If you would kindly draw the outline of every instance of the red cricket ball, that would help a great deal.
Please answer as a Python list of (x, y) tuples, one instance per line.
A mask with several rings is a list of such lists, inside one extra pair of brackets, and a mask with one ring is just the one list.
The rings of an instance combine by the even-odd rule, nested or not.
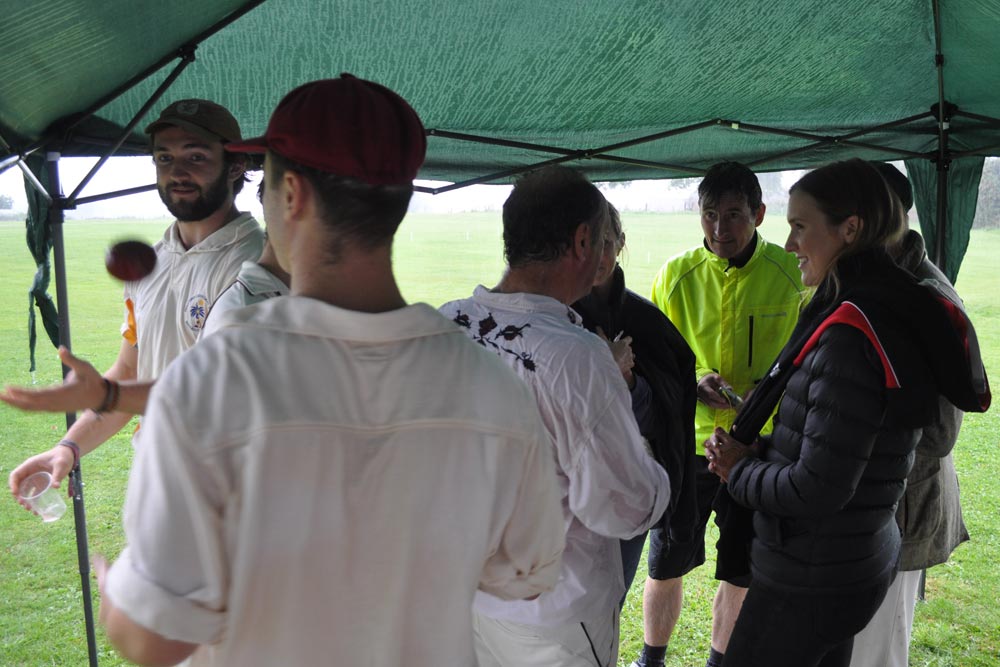
[(157, 262), (156, 254), (153, 248), (144, 242), (136, 240), (127, 240), (116, 243), (107, 249), (105, 260), (106, 268), (113, 277), (123, 281), (135, 281), (143, 279), (153, 271)]

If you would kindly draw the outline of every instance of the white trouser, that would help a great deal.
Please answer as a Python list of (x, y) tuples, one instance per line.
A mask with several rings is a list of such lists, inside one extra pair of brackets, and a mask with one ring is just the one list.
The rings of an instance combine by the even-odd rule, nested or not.
[(619, 626), (619, 611), (617, 606), (602, 619), (553, 627), (526, 625), (491, 618), (473, 612), (473, 620), (475, 647), (479, 667), (616, 667), (618, 658)]
[(914, 616), (914, 612), (922, 571), (900, 571), (897, 576), (876, 614), (865, 628), (855, 636), (852, 656), (850, 667), (907, 667), (909, 647)]

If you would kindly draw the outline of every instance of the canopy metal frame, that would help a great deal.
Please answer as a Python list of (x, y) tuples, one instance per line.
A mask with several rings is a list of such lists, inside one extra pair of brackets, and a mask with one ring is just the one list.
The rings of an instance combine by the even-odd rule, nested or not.
[[(804, 145), (746, 162), (749, 167), (758, 167), (827, 147), (843, 147), (874, 151), (894, 159), (927, 159), (935, 163), (939, 172), (938, 195), (938, 217), (936, 255), (943, 252), (943, 235), (946, 228), (947, 168), (953, 159), (972, 155), (989, 154), (1000, 145), (1000, 138), (985, 145), (958, 152), (949, 150), (950, 123), (957, 117), (976, 122), (990, 129), (1000, 129), (1000, 119), (961, 110), (945, 100), (942, 43), (940, 24), (940, 0), (933, 0), (934, 35), (938, 101), (928, 112), (838, 134), (827, 134), (748, 123), (734, 119), (714, 118), (608, 145), (583, 149), (547, 145), (433, 128), (426, 131), (426, 136), (530, 151), (559, 156), (436, 187), (415, 186), (415, 191), (436, 195), (478, 184), (501, 182), (550, 165), (574, 162), (597, 161), (631, 165), (649, 169), (651, 177), (679, 178), (703, 175), (706, 170), (698, 166), (645, 160), (612, 154), (634, 146), (665, 140), (678, 135), (719, 127), (802, 140)], [(58, 147), (70, 140), (98, 145), (109, 144), (106, 140), (74, 134), (74, 130), (102, 108), (176, 60), (176, 66), (125, 127), (69, 196), (62, 199), (61, 206), (65, 211), (83, 204), (154, 190), (153, 184), (85, 197), (79, 195), (104, 164), (125, 145), (136, 153), (144, 152), (145, 147), (128, 143), (132, 131), (188, 65), (194, 62), (197, 48), (203, 42), (267, 0), (251, 0), (162, 59), (105, 95), (85, 110), (53, 125), (41, 140), (14, 153), (0, 136), (0, 145), (13, 154), (0, 160), (0, 172), (23, 162), (23, 158), (42, 148)], [(902, 130), (907, 129), (938, 136), (937, 148), (926, 152), (911, 151), (888, 144), (858, 141), (860, 137), (877, 133)], [(933, 120), (934, 126), (914, 127), (915, 122)], [(31, 179), (32, 185), (42, 191), (37, 179)]]
[[(890, 159), (925, 159), (940, 165), (962, 157), (992, 154), (1000, 145), (1000, 139), (967, 150), (951, 151), (948, 147), (949, 129), (956, 118), (970, 119), (988, 128), (1000, 130), (1000, 119), (963, 111), (945, 100), (944, 104), (934, 104), (929, 111), (890, 122), (839, 134), (821, 134), (741, 122), (737, 120), (716, 118), (600, 147), (576, 149), (456, 132), (444, 129), (426, 129), (426, 136), (530, 151), (559, 156), (436, 187), (414, 185), (414, 191), (436, 195), (480, 184), (498, 183), (551, 165), (575, 162), (598, 161), (649, 168), (651, 177), (686, 178), (704, 175), (706, 169), (692, 164), (678, 164), (645, 160), (612, 154), (627, 148), (709, 128), (720, 128), (799, 139), (805, 143), (801, 146), (744, 162), (749, 167), (754, 168), (827, 147), (847, 147), (879, 152)], [(91, 169), (69, 196), (61, 197), (62, 210), (73, 210), (79, 205), (155, 190), (157, 186), (152, 184), (83, 197), (80, 193), (104, 164), (125, 143), (132, 130), (168, 88), (166, 81), (127, 125), (122, 135)], [(940, 133), (939, 145), (928, 151), (921, 152), (900, 148), (890, 144), (858, 141), (858, 137), (893, 130), (908, 129), (921, 133)], [(47, 197), (51, 196), (24, 165), (20, 156), (14, 156), (0, 169), (20, 166), (33, 187)], [(170, 77), (170, 82), (194, 59), (193, 51)], [(932, 124), (915, 126), (921, 121), (931, 121)], [(22, 154), (27, 155), (44, 145)]]
[[(840, 134), (823, 134), (715, 118), (609, 145), (582, 149), (544, 145), (502, 138), (481, 136), (438, 128), (426, 130), (426, 136), (531, 151), (556, 157), (475, 177), (439, 187), (415, 186), (415, 191), (436, 195), (474, 185), (501, 181), (554, 164), (589, 161), (602, 161), (649, 168), (651, 177), (695, 177), (706, 173), (700, 166), (642, 160), (613, 154), (628, 148), (685, 134), (720, 127), (738, 131), (760, 133), (802, 140), (804, 145), (746, 162), (747, 166), (758, 167), (828, 147), (844, 147), (878, 152), (901, 159), (926, 159), (935, 163), (938, 173), (936, 246), (933, 261), (942, 266), (947, 222), (947, 178), (950, 161), (961, 157), (990, 154), (1000, 147), (1000, 139), (971, 149), (950, 151), (951, 123), (958, 117), (1000, 131), (1000, 119), (959, 109), (945, 99), (940, 13), (940, 0), (933, 0), (934, 34), (938, 100), (927, 112)], [(85, 197), (80, 194), (108, 160), (124, 147), (137, 154), (148, 148), (129, 142), (133, 130), (188, 66), (195, 61), (197, 48), (202, 43), (267, 0), (251, 0), (171, 53), (111, 91), (79, 113), (55, 123), (39, 141), (14, 150), (0, 136), (0, 147), (9, 154), (0, 160), (0, 173), (17, 165), (22, 171), (26, 182), (51, 203), (48, 221), (52, 234), (59, 326), (59, 344), (71, 349), (70, 323), (63, 232), (66, 211), (81, 205), (157, 189), (155, 184), (113, 191)], [(102, 108), (176, 60), (176, 65), (114, 141), (82, 135), (74, 131)], [(90, 667), (98, 665), (89, 580), (90, 573), (81, 469), (78, 463), (70, 475)], [(63, 147), (70, 139), (74, 141), (107, 147), (100, 159), (68, 196), (63, 196), (57, 168)], [(903, 130), (937, 134), (937, 146), (929, 152), (916, 152), (881, 143), (857, 140), (869, 134)], [(25, 163), (25, 157), (45, 149), (51, 178), (51, 191), (47, 191)], [(66, 413), (67, 429), (75, 422), (76, 414)], [(930, 120), (934, 125), (915, 125)], [(64, 378), (70, 369), (62, 367)]]

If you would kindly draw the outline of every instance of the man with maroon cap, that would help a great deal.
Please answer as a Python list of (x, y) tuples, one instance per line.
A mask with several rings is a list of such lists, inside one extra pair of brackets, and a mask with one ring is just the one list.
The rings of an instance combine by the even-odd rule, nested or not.
[(96, 564), (102, 599), (100, 616), (112, 643), (129, 659), (140, 664), (172, 664), (190, 656), (194, 665), (475, 665), (470, 608), (477, 588), (503, 598), (530, 598), (552, 587), (558, 577), (563, 535), (558, 485), (544, 427), (529, 390), (498, 359), (467, 339), (459, 329), (427, 304), (406, 305), (390, 268), (393, 236), (407, 208), (426, 144), (421, 120), (402, 98), (380, 85), (344, 75), (298, 87), (287, 95), (272, 114), (265, 136), (227, 146), (228, 151), (265, 153), (265, 218), (278, 261), (291, 275), (291, 295), (225, 313), (213, 333), (170, 365), (152, 391), (129, 484), (124, 520), (128, 545), (112, 568)]
[[(153, 381), (173, 359), (194, 343), (215, 300), (234, 281), (243, 261), (258, 259), (263, 247), (263, 231), (250, 214), (237, 211), (234, 199), (244, 184), (245, 158), (222, 150), (224, 144), (242, 139), (238, 123), (229, 111), (214, 102), (187, 98), (170, 104), (145, 131), (149, 133), (160, 198), (176, 219), (155, 247), (157, 262), (154, 271), (142, 280), (126, 283), (124, 291), (125, 315), (118, 357), (104, 376), (104, 399), (82, 414), (54, 448), (32, 457), (11, 472), (8, 484), (16, 497), (21, 480), (38, 471), (49, 471), (56, 487), (74, 466), (76, 458), (97, 448), (127, 424), (132, 414), (116, 410), (121, 382)], [(59, 351), (65, 363), (74, 361), (66, 350)]]

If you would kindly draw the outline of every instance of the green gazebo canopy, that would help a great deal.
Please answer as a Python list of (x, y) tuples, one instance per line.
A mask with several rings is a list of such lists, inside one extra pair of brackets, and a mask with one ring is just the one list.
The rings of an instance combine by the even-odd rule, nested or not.
[[(5, 19), (0, 28), (5, 53), (0, 69), (0, 169), (41, 148), (68, 155), (102, 155), (128, 124), (142, 128), (141, 109), (151, 118), (173, 98), (206, 97), (230, 107), (249, 135), (261, 132), (275, 103), (294, 85), (346, 71), (386, 84), (412, 102), (429, 131), (429, 153), (419, 177), (456, 183), (505, 182), (530, 166), (551, 160), (566, 161), (598, 181), (695, 176), (720, 159), (736, 159), (764, 171), (814, 166), (839, 158), (905, 159), (918, 188), (918, 209), (931, 252), (954, 278), (967, 243), (983, 156), (1000, 150), (1000, 0), (787, 0), (766, 2), (682, 0), (459, 0), (190, 0), (84, 3), (74, 0), (28, 3), (0, 0)], [(144, 138), (133, 129), (118, 153), (143, 152)], [(952, 171), (962, 178), (938, 181)]]

